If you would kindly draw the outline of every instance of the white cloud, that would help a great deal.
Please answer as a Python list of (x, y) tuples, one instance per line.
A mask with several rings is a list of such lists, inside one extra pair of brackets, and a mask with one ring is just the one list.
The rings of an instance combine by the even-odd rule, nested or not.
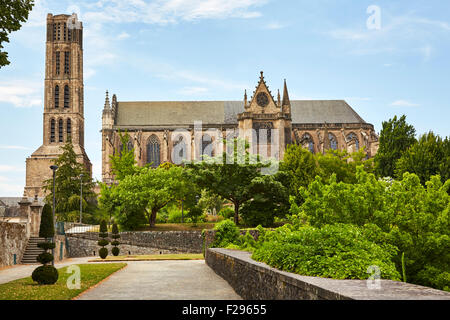
[(276, 30), (281, 29), (286, 27), (286, 25), (282, 24), (281, 24), (278, 22), (272, 22), (268, 24), (267, 23), (266, 29), (272, 30)]
[(2, 179), (0, 179), (0, 195), (6, 197), (19, 197), (23, 195), (24, 187), (23, 185), (12, 184), (7, 182), (2, 182)]
[(191, 21), (203, 19), (214, 19), (237, 18), (249, 19), (261, 16), (260, 12), (253, 9), (266, 3), (267, 0), (175, 0), (164, 1), (160, 0), (146, 2), (141, 0), (117, 0), (113, 1), (99, 1), (94, 4), (90, 4), (84, 3), (83, 6), (88, 10), (81, 15), (85, 21), (89, 21), (101, 23), (108, 23), (137, 22), (151, 24), (166, 24), (177, 23), (181, 21)]
[(391, 103), (390, 106), (401, 107), (417, 107), (420, 105), (404, 100), (398, 100)]
[(16, 107), (25, 107), (42, 106), (42, 97), (43, 87), (41, 81), (36, 82), (23, 81), (19, 80), (17, 81), (0, 82), (0, 102), (3, 102), (12, 104)]
[(203, 87), (186, 87), (179, 91), (181, 94), (190, 95), (204, 94), (204, 93), (208, 92), (208, 89)]
[(7, 165), (1, 165), (0, 163), (0, 172), (24, 172), (26, 168), (22, 167)]
[(10, 145), (6, 146), (2, 145), (0, 145), (0, 149), (18, 150), (32, 150), (31, 148), (22, 146)]
[(127, 32), (123, 31), (125, 32), (120, 33), (117, 37), (119, 40), (123, 40), (129, 38), (130, 36)]
[(424, 59), (424, 61), (429, 61), (432, 55), (433, 49), (430, 45), (427, 45), (419, 49), (419, 53), (420, 52)]

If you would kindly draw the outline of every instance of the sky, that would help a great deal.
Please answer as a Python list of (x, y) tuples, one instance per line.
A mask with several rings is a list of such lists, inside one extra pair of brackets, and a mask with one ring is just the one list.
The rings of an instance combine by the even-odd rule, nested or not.
[(37, 0), (28, 20), (20, 30), (11, 34), (10, 43), (5, 45), (11, 64), (0, 69), (0, 125), (2, 129), (0, 140), (0, 196), (22, 196), (25, 182), (25, 161), (42, 143), (42, 127), (46, 14), (77, 14), (84, 27), (85, 141), (85, 148), (92, 163), (94, 179), (101, 180), (101, 117), (106, 89), (120, 101), (203, 100), (242, 100), (244, 91), (253, 92), (262, 70), (274, 95), (286, 78), (291, 99), (345, 99), (365, 121), (373, 124), (379, 133), (383, 123), (396, 115), (406, 114), (408, 122), (416, 127), (417, 135), (431, 130), (442, 136), (450, 136), (450, 100), (450, 4), (448, 0), (371, 1), (359, 0), (166, 0), (135, 0), (91, 1)]

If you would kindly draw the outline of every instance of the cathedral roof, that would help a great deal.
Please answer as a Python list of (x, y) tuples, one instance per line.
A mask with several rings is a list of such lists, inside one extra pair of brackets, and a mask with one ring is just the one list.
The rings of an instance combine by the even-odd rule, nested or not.
[[(123, 127), (146, 126), (162, 126), (193, 125), (195, 121), (201, 121), (205, 124), (237, 124), (237, 114), (244, 112), (244, 105), (243, 101), (153, 101), (149, 102), (118, 102), (115, 126)], [(335, 123), (367, 123), (343, 100), (291, 100), (292, 124)]]

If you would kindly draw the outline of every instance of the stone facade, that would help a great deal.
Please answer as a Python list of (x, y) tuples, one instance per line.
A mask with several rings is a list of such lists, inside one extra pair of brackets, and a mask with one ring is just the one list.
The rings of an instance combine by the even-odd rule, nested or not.
[(14, 223), (0, 222), (0, 267), (5, 266), (9, 266), (14, 264), (14, 253), (16, 256), (16, 263), (19, 264), (21, 260), (27, 244), (28, 240), (27, 233), (27, 229), (26, 225), (22, 224)]
[[(122, 255), (155, 254), (178, 253), (202, 253), (202, 236), (200, 231), (168, 231), (166, 232), (124, 232), (120, 233), (121, 237), (119, 247)], [(77, 234), (67, 234), (68, 248), (68, 255), (71, 257), (77, 257), (98, 255), (99, 247), (97, 243), (98, 239), (98, 233), (94, 232), (88, 232)], [(109, 253), (112, 247), (108, 245)]]
[(57, 15), (47, 14), (47, 33), (45, 67), (45, 81), (43, 123), (43, 143), (26, 161), (26, 178), (25, 195), (33, 197), (37, 194), (40, 198), (46, 194), (42, 188), (44, 181), (52, 178), (52, 171), (50, 167), (62, 152), (60, 147), (71, 138), (78, 161), (84, 165), (92, 176), (92, 166), (84, 148), (84, 95), (83, 72), (83, 34), (82, 23), (77, 20), (75, 15)]
[(450, 293), (426, 287), (390, 280), (380, 280), (378, 289), (368, 287), (368, 280), (339, 280), (316, 277), (309, 277), (281, 271), (251, 259), (251, 253), (242, 251), (222, 249), (208, 249), (205, 258), (207, 265), (228, 282), (243, 299), (250, 300), (450, 300)]

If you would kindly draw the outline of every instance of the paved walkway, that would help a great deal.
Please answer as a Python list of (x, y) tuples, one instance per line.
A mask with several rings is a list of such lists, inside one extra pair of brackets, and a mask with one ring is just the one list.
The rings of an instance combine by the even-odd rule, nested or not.
[(81, 300), (241, 300), (240, 296), (236, 294), (229, 284), (208, 267), (203, 260), (185, 260), (183, 261), (153, 261), (129, 262), (127, 267), (117, 272), (96, 287), (87, 291), (78, 298)]
[[(36, 264), (20, 265), (15, 266), (7, 268), (0, 270), (0, 284), (9, 282), (15, 280), (31, 276), (33, 270), (41, 264), (37, 263)], [(55, 263), (55, 267), (58, 268), (74, 264), (82, 264), (87, 263), (88, 260), (92, 259), (92, 257), (84, 257), (82, 258), (73, 258), (67, 259), (61, 262)]]

